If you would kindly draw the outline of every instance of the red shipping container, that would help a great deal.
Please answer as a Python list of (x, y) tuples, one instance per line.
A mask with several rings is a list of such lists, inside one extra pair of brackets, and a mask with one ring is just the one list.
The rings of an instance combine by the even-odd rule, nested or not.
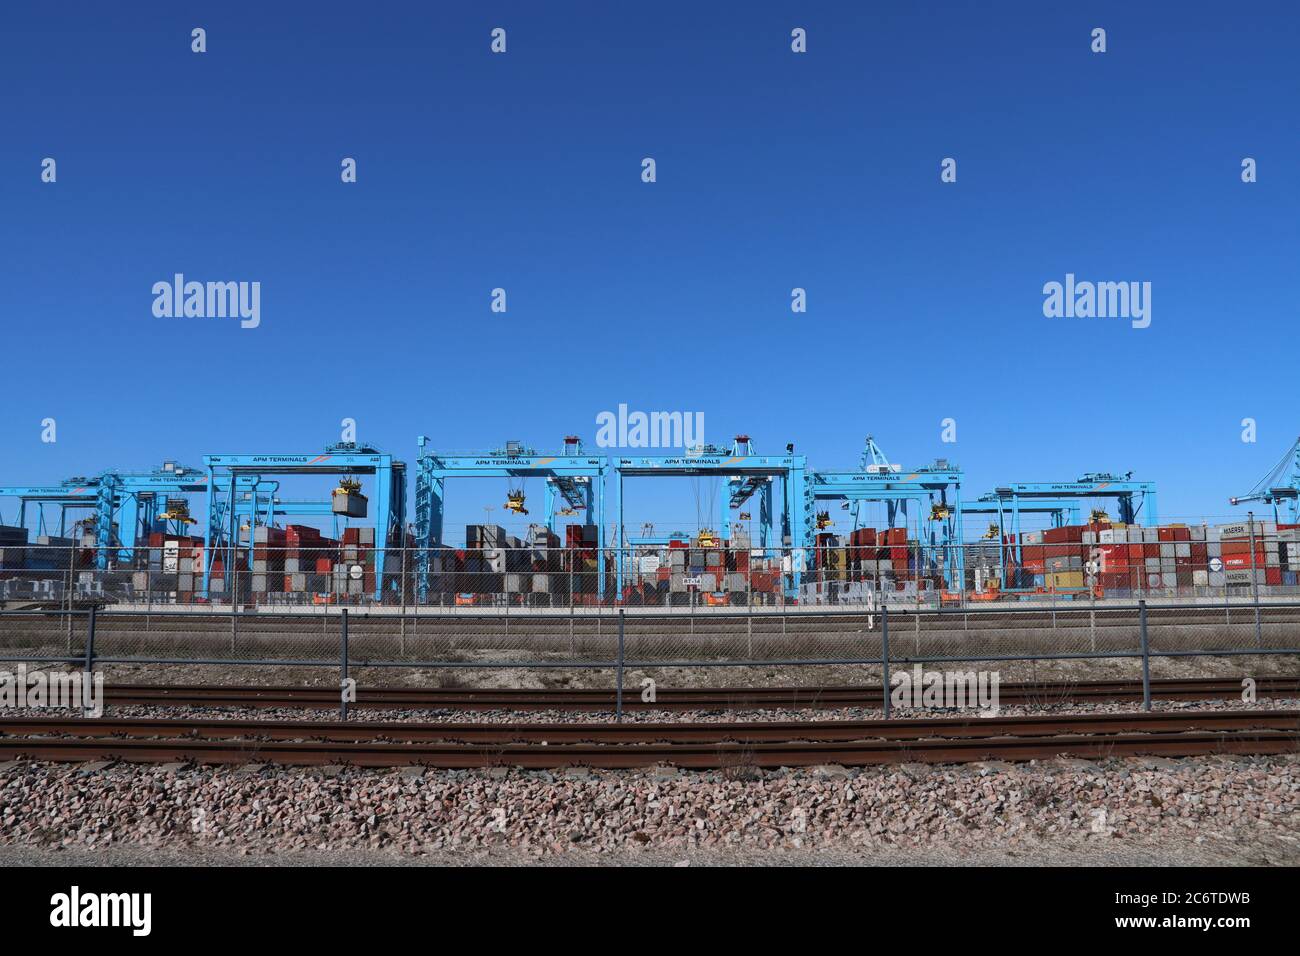
[[(1224, 555), (1239, 554), (1248, 554), (1251, 549), (1251, 542), (1247, 539), (1224, 539), (1221, 543), (1221, 552)], [(1257, 539), (1255, 543), (1257, 548), (1259, 548), (1260, 543)]]
[(1102, 545), (1098, 548), (1102, 570), (1115, 570), (1124, 569), (1129, 566), (1129, 546), (1123, 544)]

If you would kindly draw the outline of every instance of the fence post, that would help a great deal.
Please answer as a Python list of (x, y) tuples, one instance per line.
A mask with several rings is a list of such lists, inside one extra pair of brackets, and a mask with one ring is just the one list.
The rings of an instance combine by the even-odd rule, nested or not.
[(1093, 653), (1097, 652), (1096, 631), (1096, 585), (1094, 583), (1089, 585), (1090, 601), (1090, 646)]
[[(236, 544), (230, 550), (228, 559), (230, 566), (225, 569), (226, 577), (226, 584), (229, 590), (231, 605), (231, 652), (233, 656), (236, 652), (238, 625), (238, 596), (239, 574), (237, 565), (239, 559), (238, 534), (236, 531)], [(254, 533), (250, 527), (250, 540)]]
[(341, 609), (340, 656), (341, 677), (340, 682), (340, 716), (345, 722), (348, 718), (348, 709), (347, 690), (349, 655), (348, 609), (345, 607)]
[(882, 602), (881, 614), (882, 618), (882, 665), (883, 713), (885, 719), (890, 719), (891, 715), (890, 682), (889, 627), (888, 622), (888, 606), (887, 602)]
[(1150, 658), (1147, 619), (1147, 609), (1145, 599), (1139, 599), (1139, 619), (1142, 662), (1143, 708), (1146, 712), (1151, 710), (1150, 667)]
[(616, 721), (621, 722), (623, 714), (623, 680), (625, 649), (624, 622), (625, 609), (621, 605), (618, 609), (618, 625), (616, 677)]
[(86, 640), (84, 669), (87, 676), (92, 673), (94, 664), (94, 644), (96, 628), (96, 605), (92, 603), (89, 608)]
[(1253, 512), (1248, 512), (1249, 530), (1249, 543), (1251, 559), (1251, 588), (1254, 607), (1255, 631), (1257, 647), (1262, 645), (1261, 619), (1257, 571), (1256, 544), (1253, 516)]

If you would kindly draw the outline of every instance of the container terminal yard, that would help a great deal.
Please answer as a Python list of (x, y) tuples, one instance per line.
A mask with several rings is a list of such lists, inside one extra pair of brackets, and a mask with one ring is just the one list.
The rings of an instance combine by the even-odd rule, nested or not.
[[(1252, 929), (1290, 930), (1293, 892), (1276, 869), (1300, 866), (1300, 438), (1282, 345), (1292, 340), (1300, 195), (1294, 121), (1300, 4), (1175, 3), (563, 3), (74, 3), (9, 5), (0, 32), (0, 62), (13, 74), (0, 159), (5, 326), (0, 453), (0, 902), (14, 935), (87, 943), (222, 941), (372, 949), (387, 934), (484, 925), (517, 946), (552, 937), (660, 942), (687, 898), (732, 915), (700, 867), (760, 881), (728, 930), (831, 925), (804, 918), (811, 876), (854, 888), (854, 943), (872, 916), (911, 949), (1115, 934), (1179, 949), (1184, 928), (1230, 948)], [(608, 900), (563, 880), (585, 867), (620, 867)]]
[[(702, 612), (730, 608), (872, 606), (975, 607), (1015, 603), (1277, 601), (1300, 596), (1300, 441), (1252, 491), (1230, 499), (1242, 518), (1228, 523), (1161, 523), (1155, 482), (1100, 471), (1058, 481), (1008, 482), (975, 495), (964, 491), (962, 469), (947, 459), (907, 468), (891, 462), (871, 436), (852, 471), (817, 471), (789, 444), (780, 455), (761, 454), (747, 435), (731, 443), (662, 456), (592, 455), (572, 436), (555, 452), (539, 452), (518, 442), (473, 456), (437, 452), (421, 437), (414, 467), (370, 445), (343, 442), (303, 454), (206, 455), (197, 469), (171, 461), (146, 472), (106, 471), (49, 484), (0, 485), (0, 602), (11, 609), (73, 606), (310, 609), (314, 608), (526, 610), (532, 612), (617, 607)], [(624, 518), (625, 484), (633, 479), (708, 479), (711, 486), (699, 528), (656, 535), (653, 524), (628, 530)], [(490, 523), (448, 527), (445, 517), (447, 495), (476, 495), (528, 524), (522, 536)], [(338, 485), (315, 500), (288, 497), (304, 476), (327, 476)], [(407, 521), (408, 470), (414, 470), (414, 521)], [(871, 504), (882, 514), (880, 526), (871, 526)], [(542, 493), (528, 497), (529, 479)]]

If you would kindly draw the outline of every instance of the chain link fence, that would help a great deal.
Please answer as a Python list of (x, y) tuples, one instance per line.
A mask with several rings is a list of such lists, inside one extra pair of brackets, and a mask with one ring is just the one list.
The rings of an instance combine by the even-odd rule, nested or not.
[(150, 610), (172, 608), (307, 611), (335, 608), (383, 609), (400, 614), (500, 614), (591, 613), (622, 607), (691, 615), (765, 609), (962, 609), (1015, 605), (1055, 608), (1067, 616), (1080, 607), (1132, 606), (1138, 601), (1195, 605), (1275, 603), (1300, 600), (1300, 546), (1276, 534), (1243, 543), (1183, 541), (1123, 543), (917, 545), (913, 543), (782, 548), (730, 547), (721, 539), (702, 546), (641, 547), (628, 549), (503, 547), (467, 549), (376, 548), (371, 544), (206, 549), (200, 540), (174, 539), (158, 547), (100, 549), (69, 545), (6, 549), (0, 568), (0, 608), (65, 609), (95, 605)]
[(874, 611), (784, 608), (681, 614), (648, 609), (605, 608), (579, 614), (389, 612), (385, 609), (325, 608), (292, 612), (270, 610), (218, 612), (207, 609), (138, 609), (120, 605), (83, 610), (0, 610), (0, 660), (93, 663), (297, 664), (335, 667), (344, 651), (355, 666), (478, 667), (736, 666), (767, 665), (881, 664), (887, 631), (893, 657), (912, 662), (1081, 659), (1300, 653), (1300, 602), (1241, 605), (1148, 604), (1141, 601), (1125, 606), (936, 608), (883, 606)]

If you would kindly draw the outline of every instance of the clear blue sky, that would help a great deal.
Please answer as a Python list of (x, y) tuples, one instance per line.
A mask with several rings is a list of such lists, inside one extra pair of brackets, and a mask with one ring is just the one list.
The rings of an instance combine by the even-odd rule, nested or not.
[[(1294, 3), (1032, 3), (310, 3), (11, 4), (0, 23), (0, 267), (4, 308), (0, 483), (25, 483), (218, 453), (314, 453), (355, 417), (360, 438), (412, 459), (421, 432), (438, 448), (483, 450), (513, 438), (551, 449), (570, 431), (594, 445), (596, 413), (616, 409), (704, 411), (710, 441), (746, 431), (768, 453), (793, 440), (817, 468), (854, 468), (866, 433), (907, 466), (945, 455), (965, 467), (970, 497), (1009, 480), (1068, 480), (1087, 470), (1131, 470), (1160, 484), (1162, 518), (1230, 514), (1225, 498), (1251, 488), (1300, 432), (1294, 361), (1300, 282), (1300, 8)], [(179, 271), (191, 279), (260, 281), (261, 327), (244, 330), (234, 320), (154, 318), (151, 286)], [(1081, 279), (1152, 282), (1152, 323), (1043, 317), (1042, 285), (1071, 271)], [(695, 523), (691, 489), (630, 499), (627, 523), (658, 518), (662, 530)], [(477, 520), (504, 488), (455, 490), (450, 523)], [(507, 29), (508, 53), (489, 53), (491, 28)], [(808, 54), (790, 52), (791, 28), (808, 30)], [(359, 182), (340, 183), (340, 161), (355, 156)], [(939, 182), (942, 158), (958, 160), (958, 183)], [(791, 288), (807, 289), (808, 313), (791, 314)], [(1258, 420), (1258, 444), (1240, 441), (1242, 417)], [(507, 289), (508, 313), (488, 310), (493, 287)], [(956, 418), (958, 443), (940, 443), (940, 421)], [(194, 26), (207, 29), (208, 53), (189, 51)], [(57, 184), (40, 182), (42, 158), (57, 159)], [(1090, 52), (1090, 30), (1107, 29), (1107, 53)], [(1240, 162), (1257, 159), (1259, 182), (1242, 184)], [(656, 158), (658, 182), (640, 182), (645, 156)], [(57, 443), (40, 442), (45, 417), (57, 419)]]

